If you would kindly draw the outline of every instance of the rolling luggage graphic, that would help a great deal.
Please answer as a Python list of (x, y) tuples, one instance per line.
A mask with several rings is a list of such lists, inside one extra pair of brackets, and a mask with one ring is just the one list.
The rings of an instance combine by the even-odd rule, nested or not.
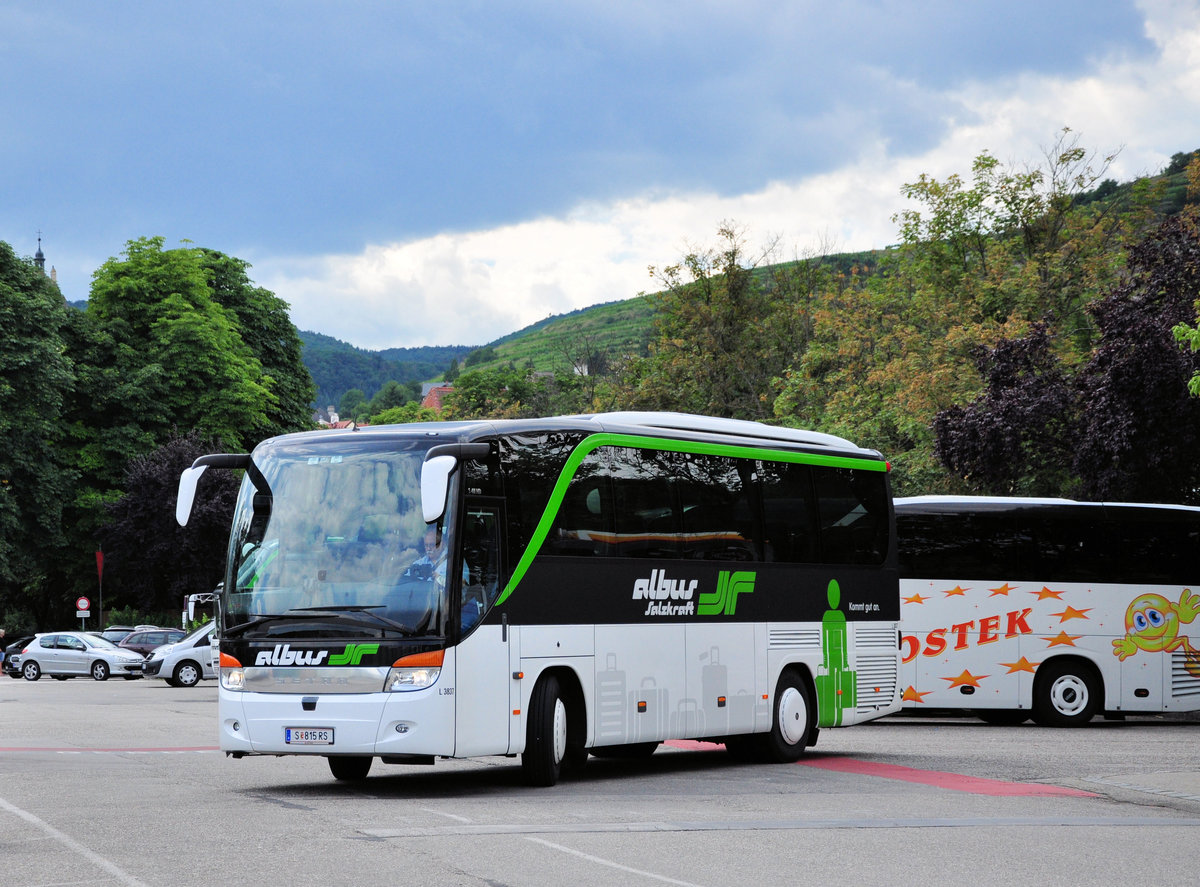
[(629, 693), (629, 704), (628, 709), (633, 719), (633, 727), (630, 733), (630, 739), (635, 742), (656, 741), (667, 738), (670, 725), (669, 694), (667, 688), (658, 688), (654, 676), (642, 678), (640, 688)]
[(727, 667), (720, 663), (719, 648), (714, 646), (708, 653), (699, 655), (701, 660), (708, 660), (701, 670), (701, 705), (708, 730), (716, 734), (723, 734), (728, 727), (729, 719), (729, 710), (718, 700), (724, 700), (728, 691), (728, 682)]
[(617, 669), (616, 653), (609, 653), (606, 658), (606, 670), (596, 674), (596, 704), (597, 734), (596, 745), (617, 744), (626, 741), (628, 733), (626, 714), (626, 673)]

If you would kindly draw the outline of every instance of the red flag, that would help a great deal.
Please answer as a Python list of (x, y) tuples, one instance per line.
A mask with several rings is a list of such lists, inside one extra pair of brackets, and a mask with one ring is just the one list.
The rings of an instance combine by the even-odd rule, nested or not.
[(102, 580), (104, 556), (102, 550), (96, 550), (96, 559), (98, 579)]

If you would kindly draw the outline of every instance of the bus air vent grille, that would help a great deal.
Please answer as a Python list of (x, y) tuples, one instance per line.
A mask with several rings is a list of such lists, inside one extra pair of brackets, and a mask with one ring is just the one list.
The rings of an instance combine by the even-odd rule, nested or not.
[(820, 628), (795, 628), (781, 629), (771, 629), (769, 633), (769, 648), (807, 648), (820, 649)]
[(1181, 652), (1174, 652), (1171, 658), (1171, 698), (1200, 697), (1200, 654)]
[(897, 660), (895, 656), (873, 656), (860, 654), (857, 658), (857, 710), (864, 712), (870, 712), (894, 703), (897, 684)]
[(858, 648), (883, 649), (894, 651), (897, 649), (897, 632), (894, 622), (878, 626), (869, 626), (859, 625), (855, 627), (855, 637)]

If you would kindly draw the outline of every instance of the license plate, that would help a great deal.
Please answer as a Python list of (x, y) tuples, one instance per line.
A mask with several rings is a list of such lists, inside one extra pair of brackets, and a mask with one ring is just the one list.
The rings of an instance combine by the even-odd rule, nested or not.
[(334, 745), (334, 728), (310, 728), (284, 727), (285, 744), (308, 745)]

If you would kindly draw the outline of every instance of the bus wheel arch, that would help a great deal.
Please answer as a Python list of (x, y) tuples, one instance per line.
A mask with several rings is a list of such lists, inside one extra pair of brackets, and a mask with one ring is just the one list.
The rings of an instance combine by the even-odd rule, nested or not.
[(561, 775), (580, 771), (589, 754), (584, 746), (587, 724), (582, 686), (572, 670), (565, 668), (551, 668), (539, 676), (529, 701), (526, 723), (526, 743), (521, 762), (526, 783), (537, 786), (555, 785)]
[(784, 668), (779, 676), (771, 702), (772, 710), (772, 724), (769, 732), (755, 736), (756, 756), (762, 762), (789, 763), (799, 760), (807, 747), (814, 744), (817, 721), (814, 687), (807, 669), (797, 665), (789, 665)]
[(1076, 727), (1086, 725), (1096, 713), (1104, 709), (1104, 685), (1096, 665), (1085, 658), (1072, 656), (1060, 656), (1043, 662), (1037, 669), (1033, 685), (1033, 719), (1041, 726)]

